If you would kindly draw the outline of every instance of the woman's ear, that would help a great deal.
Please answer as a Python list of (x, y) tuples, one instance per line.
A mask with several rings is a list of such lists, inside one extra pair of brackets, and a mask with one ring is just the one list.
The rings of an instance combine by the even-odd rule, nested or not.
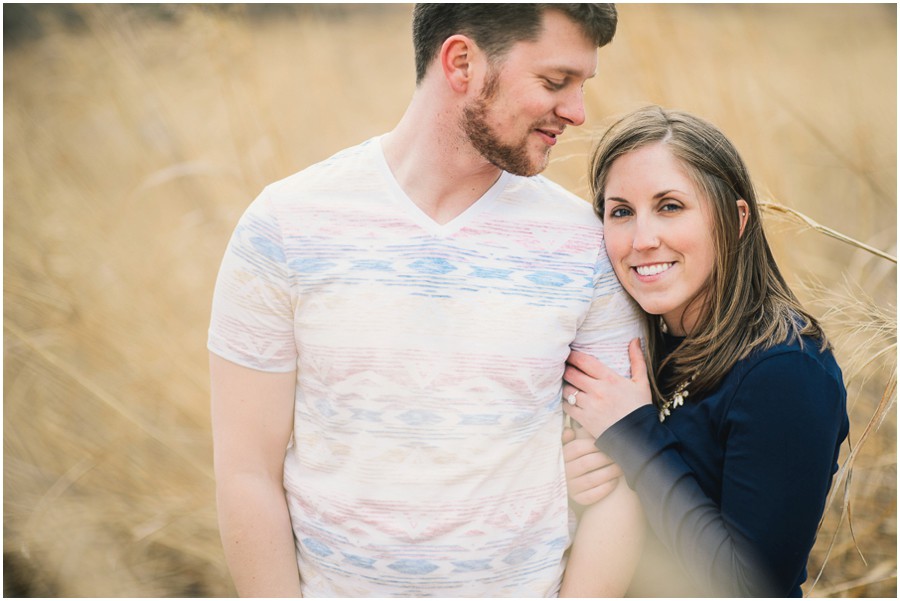
[(749, 206), (747, 202), (743, 199), (739, 199), (735, 202), (737, 203), (739, 220), (739, 237), (742, 237), (747, 223), (749, 219)]
[(460, 34), (456, 34), (446, 39), (442, 45), (439, 54), (440, 64), (446, 80), (451, 89), (458, 93), (466, 93), (473, 77), (471, 61), (473, 57), (474, 43), (469, 37)]

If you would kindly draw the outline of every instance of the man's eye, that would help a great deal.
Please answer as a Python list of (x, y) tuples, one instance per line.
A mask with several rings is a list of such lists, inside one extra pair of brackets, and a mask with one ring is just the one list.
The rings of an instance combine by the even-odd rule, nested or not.
[(565, 81), (559, 82), (545, 78), (545, 82), (548, 88), (555, 90), (561, 90), (565, 85)]

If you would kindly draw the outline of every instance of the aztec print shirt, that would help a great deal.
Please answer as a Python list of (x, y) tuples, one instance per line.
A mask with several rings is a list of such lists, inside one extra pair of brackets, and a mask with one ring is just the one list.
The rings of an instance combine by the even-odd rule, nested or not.
[(405, 195), (387, 166), (377, 137), (267, 187), (243, 215), (229, 244), (216, 284), (208, 346), (213, 353), (242, 366), (270, 372), (297, 372), (293, 436), (285, 457), (284, 478), (304, 596), (373, 596), (556, 596), (572, 534), (561, 450), (561, 377), (570, 347), (592, 353), (620, 373), (628, 373), (627, 344), (641, 333), (637, 311), (616, 280), (603, 247), (602, 225), (588, 204), (541, 176), (525, 178), (506, 173), (464, 213), (443, 226), (430, 219)]

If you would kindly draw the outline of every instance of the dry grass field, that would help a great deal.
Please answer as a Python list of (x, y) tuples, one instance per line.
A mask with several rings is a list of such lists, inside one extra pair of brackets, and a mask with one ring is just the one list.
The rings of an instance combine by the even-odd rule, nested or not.
[[(224, 246), (241, 212), (264, 185), (394, 126), (414, 86), (408, 5), (311, 5), (264, 7), (193, 5), (5, 5), (4, 14), (3, 194), (4, 318), (4, 592), (6, 596), (227, 596), (232, 594), (216, 530), (209, 421), (206, 334), (212, 288)], [(600, 54), (599, 76), (587, 86), (588, 125), (566, 136), (546, 173), (575, 192), (586, 193), (587, 154), (598, 130), (614, 115), (651, 103), (693, 111), (720, 125), (737, 142), (770, 206), (765, 222), (779, 260), (803, 300), (826, 321), (849, 387), (852, 427), (832, 501), (810, 563), (806, 592), (813, 596), (896, 597), (896, 276), (897, 58), (895, 5), (621, 5), (617, 40)], [(816, 227), (785, 211), (797, 211), (823, 227)]]

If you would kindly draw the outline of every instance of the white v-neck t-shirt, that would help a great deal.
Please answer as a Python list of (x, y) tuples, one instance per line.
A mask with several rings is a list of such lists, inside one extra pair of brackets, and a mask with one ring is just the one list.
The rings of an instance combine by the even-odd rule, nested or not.
[(377, 137), (267, 187), (242, 216), (227, 249), (216, 285), (208, 344), (210, 351), (237, 364), (262, 371), (297, 373), (293, 435), (285, 457), (284, 482), (294, 532), (303, 590), (305, 596), (380, 597), (396, 596), (495, 597), (557, 595), (574, 524), (568, 508), (561, 444), (561, 386), (565, 360), (571, 348), (595, 354), (620, 374), (628, 373), (627, 344), (641, 332), (637, 310), (617, 282), (603, 247), (602, 225), (588, 203), (541, 176), (526, 178), (506, 173), (472, 206), (448, 224), (436, 224), (405, 195), (388, 168)]

